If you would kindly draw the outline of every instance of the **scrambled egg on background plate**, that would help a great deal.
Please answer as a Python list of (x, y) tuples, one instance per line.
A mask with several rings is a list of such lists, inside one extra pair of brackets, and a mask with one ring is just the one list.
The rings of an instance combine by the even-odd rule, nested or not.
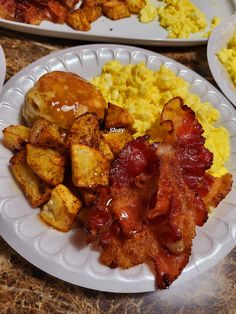
[[(150, 3), (149, 0), (146, 0), (146, 5), (140, 12), (139, 18), (142, 23), (148, 23), (157, 19), (159, 19), (160, 26), (164, 28), (169, 32), (168, 35), (169, 38), (187, 38), (193, 33), (201, 32), (206, 30), (207, 26), (207, 21), (204, 13), (199, 10), (190, 0), (164, 0), (158, 1), (163, 4), (157, 8)], [(211, 22), (209, 31), (204, 34), (203, 37), (209, 37), (210, 34), (213, 28), (218, 24), (220, 20), (218, 17), (214, 17)]]
[(233, 35), (233, 36), (229, 42), (228, 41), (227, 47), (221, 49), (217, 54), (218, 57), (221, 62), (224, 66), (230, 77), (235, 87), (236, 87), (236, 31)]
[(189, 84), (183, 79), (179, 77), (172, 71), (163, 65), (159, 71), (153, 71), (147, 68), (143, 63), (137, 64), (122, 65), (119, 61), (115, 60), (107, 63), (103, 68), (101, 75), (92, 79), (92, 83), (99, 88), (107, 101), (120, 106), (128, 110), (135, 120), (134, 125), (136, 132), (135, 137), (142, 135), (154, 126), (158, 124), (164, 104), (172, 98), (176, 96), (181, 96), (186, 104), (193, 109), (204, 130), (204, 136), (206, 139), (206, 147), (213, 152), (214, 156), (213, 164), (209, 172), (215, 176), (220, 176), (226, 173), (227, 169), (223, 166), (229, 158), (230, 152), (229, 135), (228, 131), (223, 127), (216, 127), (215, 123), (219, 118), (220, 114), (218, 110), (212, 107), (211, 103), (201, 103), (199, 96), (189, 93)]

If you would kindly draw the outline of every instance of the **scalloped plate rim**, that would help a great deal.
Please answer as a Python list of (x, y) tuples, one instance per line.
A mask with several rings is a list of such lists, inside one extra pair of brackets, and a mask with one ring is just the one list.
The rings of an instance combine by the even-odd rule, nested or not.
[[(154, 279), (147, 281), (139, 281), (137, 285), (136, 281), (129, 283), (124, 279), (121, 281), (114, 284), (114, 280), (107, 280), (108, 286), (104, 286), (104, 283), (94, 280), (92, 275), (88, 281), (88, 277), (78, 279), (72, 276), (68, 276), (67, 272), (71, 272), (68, 270), (61, 274), (61, 265), (54, 265), (55, 267), (48, 269), (48, 258), (41, 256), (41, 261), (38, 260), (38, 256), (35, 256), (35, 252), (28, 250), (31, 241), (25, 241), (25, 247), (17, 247), (16, 242), (16, 233), (6, 226), (2, 226), (2, 222), (0, 220), (0, 231), (2, 236), (9, 244), (12, 248), (34, 265), (53, 276), (62, 280), (87, 288), (110, 292), (127, 293), (131, 292), (133, 293), (146, 292), (155, 290)], [(12, 86), (15, 86), (17, 80), (27, 74), (29, 75), (34, 68), (41, 65), (45, 65), (49, 61), (56, 58), (60, 59), (69, 53), (78, 53), (84, 50), (88, 51), (104, 49), (108, 49), (113, 51), (120, 50), (124, 50), (129, 52), (140, 52), (147, 56), (152, 56), (159, 57), (162, 61), (171, 63), (193, 75), (195, 80), (198, 79), (203, 82), (206, 83), (209, 89), (217, 93), (223, 104), (224, 102), (236, 118), (235, 110), (226, 99), (216, 88), (198, 74), (181, 64), (169, 58), (148, 50), (136, 47), (130, 46), (107, 44), (93, 44), (91, 45), (85, 45), (69, 48), (52, 53), (32, 63), (19, 72), (5, 84), (1, 96)], [(189, 277), (189, 272), (182, 275), (176, 280), (170, 288), (170, 291), (182, 283), (188, 278), (189, 279), (199, 275), (199, 271), (195, 266)], [(233, 239), (228, 242), (226, 250), (221, 254), (220, 259), (227, 255), (235, 245)], [(210, 267), (216, 264), (219, 260), (217, 259), (210, 263)], [(204, 272), (208, 269), (206, 264)]]

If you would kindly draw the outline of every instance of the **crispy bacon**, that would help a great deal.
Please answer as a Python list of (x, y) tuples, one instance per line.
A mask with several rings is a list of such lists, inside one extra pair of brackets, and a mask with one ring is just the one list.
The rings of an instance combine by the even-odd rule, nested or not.
[(0, 0), (0, 16), (4, 18), (10, 19), (14, 19), (21, 22), (26, 23), (37, 25), (41, 23), (43, 20), (47, 20), (51, 21), (55, 23), (64, 23), (65, 21), (68, 10), (73, 8), (76, 3), (80, 1), (76, 0), (63, 0), (59, 1), (53, 0), (45, 1), (47, 0), (5, 0), (7, 1)]
[(110, 177), (111, 187), (112, 209), (115, 219), (118, 219), (122, 230), (125, 236), (129, 237), (133, 233), (137, 232), (143, 220), (145, 219), (146, 211), (149, 205), (149, 201), (156, 188), (156, 181), (158, 170), (158, 162), (155, 150), (155, 146), (148, 145), (146, 141), (147, 137), (144, 136), (129, 142), (121, 152), (111, 167)]
[[(192, 241), (195, 235), (196, 225), (203, 225), (207, 219), (209, 208), (216, 206), (227, 194), (231, 190), (232, 178), (229, 173), (220, 178), (215, 178), (206, 173), (212, 162), (212, 154), (204, 146), (205, 141), (202, 135), (203, 131), (192, 110), (183, 104), (182, 99), (177, 97), (171, 100), (164, 108), (162, 115), (161, 123), (168, 131), (162, 143), (151, 145), (147, 143), (147, 137), (142, 137), (128, 143), (120, 152), (112, 165), (110, 175), (110, 184), (107, 191), (109, 198), (109, 208), (105, 206), (95, 206), (92, 211), (88, 223), (95, 232), (103, 249), (100, 261), (107, 266), (127, 268), (148, 261), (152, 261), (155, 268), (157, 286), (161, 289), (168, 287), (181, 273), (188, 261), (191, 253)], [(103, 193), (97, 201), (105, 205), (107, 195)]]
[(1, 18), (10, 19), (14, 18), (15, 14), (16, 7), (15, 0), (0, 0), (0, 16)]

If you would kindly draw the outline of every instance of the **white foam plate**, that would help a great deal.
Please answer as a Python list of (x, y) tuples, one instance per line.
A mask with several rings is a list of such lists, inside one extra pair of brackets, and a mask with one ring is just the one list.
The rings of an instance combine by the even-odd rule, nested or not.
[[(67, 25), (55, 24), (48, 22), (44, 22), (39, 26), (29, 25), (0, 19), (0, 26), (17, 31), (38, 35), (80, 40), (106, 42), (146, 45), (167, 46), (193, 46), (207, 43), (207, 38), (202, 38), (205, 32), (194, 34), (190, 39), (167, 39), (167, 31), (162, 28), (157, 21), (145, 24), (139, 22), (137, 16), (133, 15), (131, 17), (115, 21), (110, 20), (104, 17), (100, 18), (92, 24), (92, 29), (87, 32), (76, 31), (72, 29)], [(231, 0), (191, 0), (206, 16), (208, 24), (209, 26), (211, 20), (214, 16), (218, 16), (220, 19), (224, 19), (233, 14), (236, 10), (235, 1)], [(160, 1), (150, 0), (153, 5), (158, 6), (164, 4)]]
[(4, 52), (1, 46), (0, 44), (0, 93), (5, 80), (6, 70), (6, 62)]
[[(155, 289), (155, 282), (154, 275), (146, 265), (140, 265), (127, 270), (111, 269), (99, 263), (99, 250), (94, 246), (86, 246), (84, 232), (74, 229), (67, 233), (62, 233), (52, 229), (41, 222), (38, 216), (39, 209), (32, 209), (29, 205), (13, 178), (8, 167), (9, 159), (13, 154), (1, 144), (0, 149), (0, 232), (2, 236), (14, 249), (31, 263), (46, 272), (56, 277), (74, 284), (89, 288), (105, 291), (116, 292), (138, 292), (151, 291)], [(0, 130), (11, 124), (19, 123), (21, 107), (24, 101), (24, 95), (44, 73), (50, 72), (55, 70), (72, 71), (87, 79), (100, 74), (102, 67), (107, 61), (116, 59), (125, 64), (143, 61), (150, 69), (155, 70), (159, 69), (160, 65), (165, 65), (191, 84), (190, 90), (200, 96), (203, 102), (208, 101), (222, 113), (219, 123), (229, 130), (232, 150), (231, 157), (227, 166), (235, 178), (236, 166), (236, 112), (222, 94), (202, 77), (184, 66), (168, 58), (153, 52), (135, 47), (115, 45), (86, 45), (66, 49), (47, 56), (28, 66), (7, 82), (0, 97)], [(197, 229), (197, 235), (193, 242), (193, 251), (190, 261), (179, 278), (174, 282), (171, 288), (183, 283), (188, 279), (192, 279), (213, 266), (231, 251), (235, 245), (236, 235), (236, 189), (234, 184), (232, 191), (214, 212), (204, 227)]]
[(229, 100), (236, 106), (236, 88), (233, 84), (228, 73), (225, 68), (216, 55), (217, 52), (226, 47), (230, 39), (232, 38), (233, 34), (236, 30), (236, 14), (228, 18), (220, 23), (215, 29), (210, 36), (207, 48), (207, 54), (209, 66), (212, 74), (215, 80), (222, 91)]

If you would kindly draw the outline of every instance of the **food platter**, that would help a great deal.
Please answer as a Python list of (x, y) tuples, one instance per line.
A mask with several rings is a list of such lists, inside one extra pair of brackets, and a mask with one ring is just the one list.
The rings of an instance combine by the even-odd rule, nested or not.
[(220, 23), (218, 27), (213, 31), (210, 37), (207, 49), (207, 54), (209, 66), (212, 74), (215, 80), (222, 91), (229, 100), (236, 106), (236, 89), (231, 80), (226, 70), (219, 60), (216, 54), (221, 49), (226, 47), (233, 34), (236, 30), (236, 15), (232, 15), (227, 21)]
[[(58, 278), (80, 286), (103, 291), (129, 293), (151, 291), (155, 289), (154, 274), (147, 265), (140, 265), (127, 270), (113, 269), (104, 266), (99, 263), (99, 248), (94, 245), (86, 246), (83, 230), (73, 229), (66, 234), (52, 229), (41, 222), (38, 216), (39, 209), (31, 209), (10, 173), (8, 165), (11, 152), (1, 145), (0, 150), (1, 171), (0, 176), (0, 229), (1, 235), (9, 244), (15, 250), (30, 262), (42, 270)], [(191, 91), (200, 96), (202, 101), (208, 101), (221, 112), (221, 118), (219, 123), (229, 130), (231, 137), (231, 158), (226, 166), (235, 178), (236, 160), (236, 113), (232, 106), (220, 92), (204, 79), (194, 72), (180, 64), (168, 58), (153, 52), (135, 47), (116, 45), (98, 45), (94, 44), (75, 47), (63, 50), (47, 56), (33, 63), (14, 76), (4, 87), (0, 99), (0, 126), (1, 130), (10, 124), (16, 124), (20, 122), (20, 114), (25, 94), (43, 74), (55, 70), (72, 71), (87, 79), (100, 74), (102, 66), (108, 61), (115, 59), (125, 64), (143, 62), (151, 69), (156, 70), (163, 64), (174, 71), (179, 76), (187, 80), (190, 85)], [(236, 213), (235, 184), (232, 191), (214, 212), (205, 225), (197, 230), (197, 234), (193, 244), (193, 252), (189, 263), (181, 275), (170, 288), (171, 289), (200, 274), (213, 266), (231, 251), (235, 245), (236, 227)]]
[[(50, 22), (43, 22), (40, 26), (36, 26), (0, 19), (0, 26), (9, 29), (31, 34), (79, 40), (106, 42), (160, 46), (190, 46), (203, 44), (207, 44), (207, 38), (202, 37), (204, 32), (193, 35), (190, 39), (167, 39), (167, 31), (160, 27), (157, 21), (145, 24), (139, 22), (137, 16), (132, 15), (130, 18), (114, 21), (110, 20), (104, 17), (100, 18), (92, 24), (92, 29), (87, 32), (76, 31), (70, 28), (69, 26), (60, 24), (54, 24)], [(209, 26), (211, 20), (214, 16), (218, 16), (222, 20), (226, 19), (236, 11), (235, 1), (231, 0), (222, 1), (220, 0), (193, 0), (192, 2), (206, 15), (208, 24)], [(161, 2), (159, 1), (151, 0), (151, 3), (156, 6), (160, 6)]]

